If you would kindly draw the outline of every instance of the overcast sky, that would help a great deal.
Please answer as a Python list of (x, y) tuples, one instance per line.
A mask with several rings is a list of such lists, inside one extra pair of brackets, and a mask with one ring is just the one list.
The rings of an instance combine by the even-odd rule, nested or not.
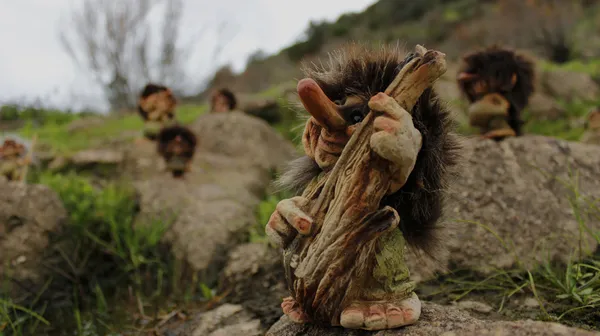
[[(69, 12), (72, 5), (83, 0), (0, 0), (0, 103), (17, 99), (31, 99), (41, 98), (52, 105), (78, 108), (89, 106), (105, 109), (101, 92), (84, 71), (77, 67), (63, 50), (59, 41), (59, 24)], [(220, 65), (231, 62), (236, 70), (243, 69), (248, 56), (258, 49), (271, 53), (276, 52), (299, 38), (310, 20), (333, 20), (343, 13), (361, 11), (376, 0), (302, 0), (298, 1), (282, 0), (186, 0), (184, 23), (192, 31), (199, 22), (213, 22), (222, 17), (231, 23), (230, 29), (235, 29), (236, 34), (216, 62)], [(190, 71), (203, 79), (214, 70), (215, 60), (204, 60)]]

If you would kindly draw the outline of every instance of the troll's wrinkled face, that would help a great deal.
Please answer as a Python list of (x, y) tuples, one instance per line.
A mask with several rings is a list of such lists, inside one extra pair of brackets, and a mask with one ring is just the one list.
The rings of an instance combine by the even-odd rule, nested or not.
[(230, 111), (230, 105), (228, 99), (222, 94), (215, 94), (212, 99), (212, 104), (211, 108), (212, 112), (226, 112)]
[(176, 156), (180, 156), (193, 150), (193, 146), (180, 135), (178, 135), (168, 142), (167, 147), (167, 151)]
[(472, 104), (477, 105), (478, 110), (503, 110), (507, 113), (518, 111), (525, 107), (533, 90), (534, 65), (527, 57), (517, 54), (511, 50), (497, 47), (492, 47), (487, 49), (469, 54), (464, 57), (464, 65), (457, 79), (459, 86)]
[[(517, 83), (517, 74), (509, 69), (502, 69), (500, 64), (493, 63), (487, 64), (482, 64), (476, 61), (475, 65), (471, 65), (467, 70), (459, 74), (458, 80), (472, 105), (470, 109), (484, 112), (487, 111), (497, 111), (508, 116), (511, 104), (507, 98)], [(485, 66), (489, 68), (480, 68)], [(496, 72), (492, 69), (498, 69)]]
[(349, 48), (342, 53), (332, 55), (331, 63), (328, 69), (313, 67), (304, 69), (307, 78), (298, 83), (298, 92), (305, 109), (322, 125), (330, 129), (352, 129), (365, 118), (369, 111), (368, 102), (370, 98), (380, 92), (384, 92), (404, 66), (414, 58), (413, 53), (405, 54), (395, 48), (375, 50), (370, 50), (357, 45)]

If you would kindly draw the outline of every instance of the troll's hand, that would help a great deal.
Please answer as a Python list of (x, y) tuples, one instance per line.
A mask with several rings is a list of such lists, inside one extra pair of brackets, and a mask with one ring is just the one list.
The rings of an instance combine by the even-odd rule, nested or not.
[(271, 216), (267, 224), (265, 229), (268, 237), (271, 242), (281, 247), (285, 248), (294, 238), (298, 234), (309, 235), (313, 225), (313, 221), (311, 217), (305, 213), (302, 209), (309, 202), (306, 198), (298, 196), (290, 199), (284, 199), (277, 204), (276, 209)]
[(306, 154), (315, 160), (321, 169), (325, 170), (333, 166), (341, 154), (345, 146), (349, 139), (349, 136), (344, 131), (334, 131), (330, 132), (320, 125), (318, 123), (312, 116), (307, 122), (302, 139), (303, 146)]
[(383, 158), (391, 162), (393, 166), (394, 176), (391, 186), (387, 193), (393, 193), (400, 189), (406, 182), (415, 165), (417, 157), (422, 145), (422, 135), (415, 127), (412, 120), (412, 116), (391, 97), (383, 93), (379, 93), (370, 99), (369, 103), (369, 107), (372, 111), (383, 113), (383, 115), (377, 116), (374, 121), (374, 133), (371, 137), (370, 144), (373, 151)]

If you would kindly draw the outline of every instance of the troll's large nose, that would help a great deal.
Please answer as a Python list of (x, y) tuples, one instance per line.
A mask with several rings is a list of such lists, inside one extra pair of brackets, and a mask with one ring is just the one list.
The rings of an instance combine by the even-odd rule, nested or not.
[(313, 79), (306, 78), (299, 81), (297, 88), (301, 101), (306, 110), (324, 127), (329, 130), (343, 130), (346, 126), (344, 119), (339, 115), (337, 107), (325, 94), (319, 86)]

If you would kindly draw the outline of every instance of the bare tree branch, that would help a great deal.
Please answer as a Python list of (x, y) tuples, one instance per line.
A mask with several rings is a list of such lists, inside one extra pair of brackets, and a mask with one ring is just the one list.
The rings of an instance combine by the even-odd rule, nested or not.
[[(182, 43), (182, 19), (184, 11), (183, 0), (84, 0), (81, 6), (73, 6), (74, 10), (70, 14), (62, 23), (59, 38), (65, 51), (78, 67), (86, 71), (103, 89), (107, 100), (114, 111), (135, 106), (138, 91), (149, 81), (156, 81), (172, 87), (176, 90), (181, 90), (189, 84), (186, 78), (186, 65), (199, 45), (197, 36), (193, 43)], [(228, 40), (219, 35), (213, 51), (213, 60), (220, 54)], [(216, 27), (218, 35), (228, 31), (223, 23)], [(204, 35), (212, 30), (205, 27), (197, 35)], [(210, 55), (210, 50), (203, 45), (205, 55)]]

